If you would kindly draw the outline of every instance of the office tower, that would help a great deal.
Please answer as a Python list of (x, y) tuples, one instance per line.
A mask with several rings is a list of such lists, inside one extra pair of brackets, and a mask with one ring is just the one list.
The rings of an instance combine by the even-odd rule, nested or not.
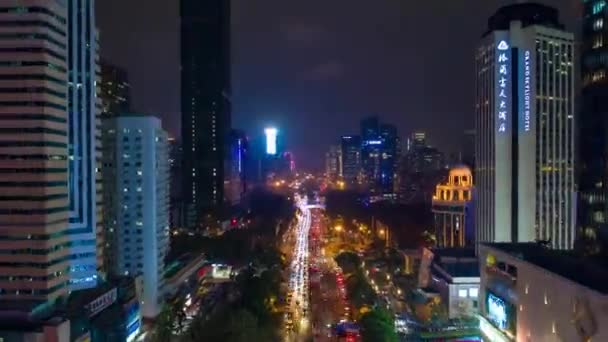
[(142, 315), (147, 318), (153, 318), (160, 312), (161, 288), (163, 284), (164, 262), (169, 246), (169, 199), (170, 193), (169, 184), (168, 137), (166, 132), (162, 129), (160, 120), (151, 116), (133, 114), (104, 119), (103, 124), (106, 134), (103, 141), (104, 179), (104, 203), (107, 208), (107, 228), (114, 233), (110, 252), (114, 258), (111, 273), (143, 277), (143, 296)]
[(233, 204), (238, 204), (246, 191), (247, 187), (246, 178), (246, 168), (248, 148), (248, 139), (243, 130), (232, 129), (229, 138), (229, 147), (230, 157), (226, 166), (226, 174), (227, 178), (225, 184), (225, 191), (227, 202)]
[(467, 165), (469, 168), (474, 169), (475, 165), (475, 139), (476, 135), (475, 130), (465, 130), (463, 136), (459, 155), (459, 159), (460, 163)]
[(70, 247), (70, 289), (74, 290), (93, 287), (97, 284), (97, 270), (102, 271), (103, 259), (103, 232), (101, 218), (101, 193), (96, 193), (101, 185), (101, 175), (98, 171), (98, 138), (100, 134), (97, 125), (97, 119), (100, 114), (97, 98), (98, 50), (97, 31), (95, 20), (95, 2), (88, 0), (68, 0), (68, 7), (68, 106), (68, 171), (69, 208), (70, 212), (69, 225)]
[(472, 244), (474, 237), (474, 214), (472, 208), (473, 180), (471, 170), (465, 166), (460, 166), (451, 169), (446, 182), (437, 185), (432, 201), (432, 211), (434, 216), (435, 232), (438, 247), (442, 248), (461, 247)]
[(341, 146), (343, 171), (343, 178), (347, 184), (352, 185), (357, 183), (361, 167), (361, 138), (358, 136), (342, 136), (341, 141)]
[(399, 139), (397, 134), (397, 130), (394, 125), (386, 124), (382, 124), (380, 127), (380, 136), (382, 143), (382, 149), (380, 159), (380, 177), (378, 181), (378, 185), (382, 194), (390, 194), (391, 195), (395, 193), (394, 184), (395, 186), (395, 179), (397, 171), (397, 167)]
[(409, 151), (412, 149), (418, 148), (422, 148), (427, 146), (426, 141), (426, 132), (422, 132), (418, 131), (420, 132), (413, 132), (410, 136), (407, 141), (407, 151)]
[(377, 139), (379, 134), (380, 123), (378, 117), (372, 116), (362, 120), (360, 125), (361, 127), (361, 137), (362, 141), (369, 140)]
[(397, 147), (398, 143), (397, 131), (394, 125), (380, 123), (377, 117), (369, 117), (361, 121), (361, 167), (368, 187), (371, 193), (382, 195), (392, 195), (394, 192), (394, 180), (395, 176)]
[(340, 146), (336, 145), (331, 145), (328, 152), (326, 152), (326, 161), (325, 159), (326, 173), (327, 177), (332, 180), (336, 180), (340, 177), (342, 173), (341, 168), (341, 150)]
[(187, 211), (187, 225), (192, 228), (200, 225), (205, 214), (218, 211), (224, 202), (224, 164), (227, 157), (226, 146), (230, 123), (230, 1), (226, 0), (180, 0), (181, 30), (181, 84), (182, 138), (184, 156), (183, 177), (184, 185), (183, 189)]
[(602, 0), (584, 1), (582, 56), (581, 64), (583, 85), (579, 121), (579, 137), (578, 144), (579, 159), (577, 160), (579, 197), (577, 222), (579, 246), (589, 252), (595, 253), (601, 248), (605, 254), (608, 250), (607, 201), (606, 196), (608, 189), (607, 165), (608, 141), (607, 137), (608, 127), (608, 64), (605, 57), (608, 46), (608, 14), (606, 6), (607, 1)]
[(101, 100), (102, 110), (102, 114), (105, 116), (115, 116), (124, 113), (130, 112), (130, 107), (131, 103), (130, 96), (131, 88), (127, 72), (122, 68), (105, 61), (101, 61), (100, 65), (101, 71), (100, 93), (99, 96)]
[(476, 157), (476, 214), (477, 242), (523, 242), (536, 240), (548, 240), (553, 248), (568, 249), (573, 247), (575, 218), (574, 189), (574, 59), (573, 34), (564, 30), (558, 19), (558, 10), (538, 4), (527, 3), (507, 6), (500, 9), (488, 20), (488, 30), (483, 36), (476, 53)]
[[(1, 6), (10, 10), (0, 11), (0, 25), (5, 33), (0, 39), (0, 57), (3, 62), (0, 68), (0, 97), (3, 104), (0, 109), (0, 169), (4, 171), (0, 181), (0, 247), (4, 252), (0, 257), (0, 310), (30, 311), (45, 304), (52, 304), (54, 300), (68, 292), (69, 279), (72, 262), (70, 255), (72, 236), (68, 226), (70, 211), (68, 183), (68, 102), (67, 85), (68, 77), (67, 22), (68, 10), (64, 1), (22, 1), (11, 5), (4, 2)], [(91, 258), (95, 259), (94, 249)]]
[(377, 186), (377, 182), (381, 176), (380, 163), (382, 155), (383, 143), (381, 139), (379, 130), (380, 126), (379, 120), (376, 116), (363, 119), (360, 124), (361, 128), (361, 155), (360, 153), (361, 167), (365, 182), (371, 193), (376, 193), (380, 191)]

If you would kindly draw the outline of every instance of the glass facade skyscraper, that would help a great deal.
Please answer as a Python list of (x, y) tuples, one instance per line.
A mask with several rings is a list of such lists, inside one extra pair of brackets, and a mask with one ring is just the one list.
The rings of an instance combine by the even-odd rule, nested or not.
[(227, 148), (230, 123), (230, 99), (231, 93), (230, 70), (230, 0), (180, 0), (181, 29), (181, 95), (183, 159), (183, 190), (186, 209), (186, 226), (195, 227), (201, 222), (203, 216), (220, 208), (224, 201), (225, 162), (230, 156)]
[(96, 286), (97, 280), (97, 271), (103, 268), (103, 240), (101, 220), (101, 194), (96, 187), (101, 186), (96, 147), (100, 145), (99, 139), (99, 128), (96, 120), (100, 112), (97, 89), (98, 57), (97, 31), (95, 21), (95, 0), (68, 0), (68, 138), (68, 157), (69, 177), (68, 181), (70, 214), (69, 223), (69, 234), (71, 242), (70, 257), (70, 289), (74, 290)]
[(592, 253), (598, 252), (601, 247), (606, 254), (607, 248), (608, 234), (606, 193), (608, 188), (607, 165), (608, 141), (606, 134), (608, 130), (608, 10), (606, 0), (592, 0), (583, 2), (584, 9), (582, 35), (582, 87), (581, 110), (579, 119), (578, 174), (579, 198), (577, 219), (580, 247)]

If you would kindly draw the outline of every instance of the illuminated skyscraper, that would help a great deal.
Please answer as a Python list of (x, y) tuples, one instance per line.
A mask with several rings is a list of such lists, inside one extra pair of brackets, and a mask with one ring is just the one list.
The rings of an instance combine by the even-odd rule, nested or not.
[[(41, 305), (52, 304), (56, 298), (68, 294), (70, 275), (73, 265), (71, 258), (72, 235), (69, 229), (70, 213), (70, 192), (68, 170), (69, 149), (68, 144), (68, 10), (66, 1), (41, 1), (27, 0), (0, 5), (8, 10), (0, 11), (0, 22), (4, 33), (0, 40), (0, 57), (3, 62), (0, 67), (0, 97), (3, 104), (0, 108), (0, 168), (3, 172), (0, 183), (0, 247), (3, 251), (0, 260), (0, 310), (30, 311)], [(95, 250), (86, 256), (95, 271)], [(93, 240), (91, 244), (95, 248), (94, 227), (88, 226), (87, 230)]]
[(581, 246), (591, 252), (596, 252), (601, 245), (604, 253), (608, 253), (608, 214), (607, 210), (608, 174), (607, 168), (608, 152), (608, 60), (606, 56), (608, 52), (608, 8), (606, 0), (583, 1), (584, 10), (583, 23), (582, 59), (581, 63), (583, 87), (579, 120), (579, 143), (578, 147), (579, 157), (577, 164), (579, 171), (578, 184), (580, 193), (578, 207), (577, 221)]
[(183, 161), (183, 190), (186, 207), (186, 224), (190, 227), (199, 226), (206, 214), (220, 209), (224, 201), (225, 162), (229, 157), (227, 150), (230, 121), (231, 104), (230, 59), (230, 0), (180, 0), (181, 30), (181, 94)]
[(93, 287), (97, 284), (97, 270), (102, 271), (103, 259), (103, 233), (101, 215), (101, 193), (97, 191), (101, 186), (101, 176), (98, 163), (98, 152), (100, 131), (97, 122), (100, 112), (98, 100), (98, 36), (95, 21), (95, 0), (68, 0), (68, 11), (68, 121), (69, 179), (68, 184), (70, 203), (69, 235), (71, 240), (70, 259), (70, 289), (74, 290)]
[(342, 175), (346, 183), (351, 185), (356, 184), (361, 168), (361, 138), (358, 136), (344, 136), (341, 138), (342, 168)]
[(342, 175), (342, 152), (340, 146), (336, 145), (332, 145), (329, 150), (326, 154), (326, 174), (330, 179), (335, 180)]
[(476, 182), (476, 212), (477, 242), (523, 242), (537, 240), (548, 240), (553, 248), (564, 249), (572, 248), (574, 239), (575, 212), (574, 149), (575, 68), (574, 35), (566, 31), (559, 22), (557, 10), (540, 4), (527, 3), (507, 6), (500, 9), (489, 19), (488, 30), (483, 36), (476, 53)]
[(130, 94), (131, 88), (126, 70), (111, 64), (106, 61), (102, 61), (100, 64), (101, 71), (100, 94), (102, 109), (102, 114), (105, 116), (115, 116), (124, 113), (128, 113), (130, 110)]

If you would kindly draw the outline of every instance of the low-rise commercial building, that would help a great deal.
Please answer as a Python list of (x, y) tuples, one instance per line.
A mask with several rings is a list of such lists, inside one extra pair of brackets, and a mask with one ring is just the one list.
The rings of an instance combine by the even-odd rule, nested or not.
[(604, 260), (599, 260), (576, 257), (569, 252), (553, 250), (536, 243), (495, 243), (480, 245), (479, 251), (480, 269), (480, 327), (486, 338), (492, 341), (521, 341), (526, 342), (541, 341), (545, 342), (560, 341), (608, 341), (608, 269)]
[(451, 248), (449, 249), (439, 249), (433, 250), (425, 249), (422, 257), (419, 280), (420, 291), (428, 295), (434, 293), (439, 294), (441, 305), (445, 305), (449, 318), (458, 318), (473, 317), (478, 313), (479, 299), (478, 299), (480, 279), (478, 261), (473, 248)]

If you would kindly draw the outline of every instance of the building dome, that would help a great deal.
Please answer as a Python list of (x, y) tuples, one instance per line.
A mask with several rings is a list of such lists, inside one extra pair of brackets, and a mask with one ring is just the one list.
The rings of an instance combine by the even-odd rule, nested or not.
[(469, 186), (473, 185), (472, 173), (469, 167), (463, 165), (459, 165), (450, 169), (449, 173), (448, 184), (455, 184)]

